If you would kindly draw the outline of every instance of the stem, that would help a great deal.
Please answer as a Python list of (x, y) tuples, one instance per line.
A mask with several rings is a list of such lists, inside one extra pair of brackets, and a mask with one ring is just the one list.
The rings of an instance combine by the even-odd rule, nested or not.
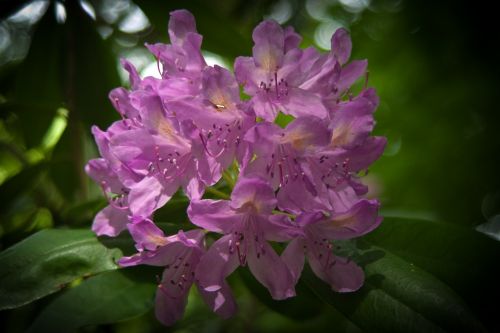
[(208, 192), (213, 194), (218, 197), (222, 199), (230, 199), (230, 196), (227, 194), (221, 191), (211, 187), (207, 187), (206, 190)]
[(231, 175), (228, 171), (224, 171), (222, 174), (222, 176), (223, 178), (231, 189), (234, 188), (235, 182)]
[[(85, 200), (88, 196), (87, 177), (84, 171), (85, 160), (84, 159), (84, 144), (83, 140), (84, 134), (81, 122), (81, 118), (80, 111), (77, 105), (76, 68), (76, 59), (77, 55), (76, 50), (75, 22), (69, 20), (65, 23), (69, 26), (66, 30), (67, 53), (66, 58), (67, 62), (66, 67), (66, 85), (65, 98), (69, 111), (67, 132), (69, 131), (71, 141), (73, 168), (78, 180), (79, 188), (78, 194), (81, 200)], [(69, 13), (75, 15), (81, 15), (78, 8), (75, 8)]]
[(288, 213), (278, 210), (273, 210), (273, 214), (277, 214), (286, 215), (293, 219), (294, 219), (297, 217), (293, 214)]

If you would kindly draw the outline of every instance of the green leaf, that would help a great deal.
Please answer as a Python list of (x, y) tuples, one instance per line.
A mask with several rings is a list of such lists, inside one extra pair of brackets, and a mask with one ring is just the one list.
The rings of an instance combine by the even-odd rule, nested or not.
[(86, 280), (79, 285), (67, 291), (57, 298), (42, 311), (31, 327), (28, 332), (70, 332), (84, 326), (117, 322), (141, 315), (153, 308), (153, 300), (156, 284), (145, 281), (133, 271), (143, 269), (143, 267), (104, 273)]
[[(188, 2), (180, 1), (168, 1), (158, 2), (139, 0), (135, 1), (147, 16), (154, 28), (158, 30), (160, 38), (164, 40), (168, 37), (166, 29), (169, 18), (168, 13), (174, 10), (184, 8), (194, 13), (198, 13), (195, 18), (198, 32), (204, 36), (210, 36), (210, 38), (204, 38), (202, 48), (231, 59), (243, 55), (250, 55), (252, 44), (248, 34), (244, 34), (237, 30), (233, 22), (234, 17), (222, 12), (215, 7), (207, 4), (201, 1), (192, 1)], [(228, 43), (228, 41), (236, 41), (237, 39), (238, 43)], [(151, 42), (158, 42), (157, 40)]]
[(373, 332), (422, 332), (465, 331), (476, 332), (485, 330), (461, 299), (454, 291), (434, 276), (396, 256), (377, 247), (371, 247), (364, 255), (365, 259), (371, 257), (371, 262), (365, 266), (366, 280), (362, 289), (354, 293), (342, 294), (333, 292), (328, 285), (319, 280), (308, 268), (303, 274), (303, 281), (315, 292), (318, 297), (338, 310), (363, 330)]
[(9, 179), (1, 185), (0, 200), (2, 204), (0, 211), (4, 211), (8, 209), (13, 202), (22, 194), (31, 191), (39, 182), (44, 172), (47, 168), (47, 165), (44, 163), (40, 163), (35, 165), (27, 167), (18, 174)]
[(154, 216), (156, 221), (164, 221), (176, 224), (185, 223), (189, 223), (189, 220), (187, 216), (187, 209), (189, 204), (189, 200), (178, 192), (175, 195), (167, 204), (156, 211)]
[(37, 233), (20, 242), (0, 253), (0, 265), (2, 269), (0, 275), (0, 310), (19, 307), (57, 291), (76, 279), (106, 271), (116, 269), (115, 259), (121, 256), (121, 252), (115, 249), (111, 250), (102, 245), (95, 237), (91, 231), (85, 230), (73, 230), (47, 229)]
[(53, 12), (50, 7), (47, 12), (36, 26), (29, 52), (25, 59), (14, 74), (13, 84), (8, 88), (6, 96), (8, 102), (2, 106), (3, 112), (9, 112), (16, 115), (16, 121), (13, 125), (20, 131), (28, 147), (33, 147), (39, 144), (50, 125), (56, 113), (57, 108), (63, 104), (64, 86), (61, 80), (63, 73), (61, 66), (63, 60), (62, 43), (64, 36), (64, 26), (56, 22)]
[(282, 128), (284, 128), (291, 122), (295, 119), (293, 116), (285, 114), (281, 112), (279, 112), (275, 120), (275, 123)]
[(303, 320), (313, 318), (317, 316), (321, 313), (322, 304), (318, 302), (316, 297), (302, 281), (299, 281), (296, 287), (297, 296), (296, 297), (278, 301), (271, 298), (267, 289), (258, 282), (252, 275), (248, 267), (243, 267), (238, 269), (239, 275), (249, 291), (261, 302), (271, 309), (285, 316), (298, 320)]
[(381, 226), (376, 230), (363, 238), (367, 242), (383, 248), (388, 251), (430, 273), (449, 286), (460, 295), (482, 321), (496, 330), (500, 329), (500, 325), (496, 319), (498, 310), (497, 301), (500, 297), (500, 286), (498, 282), (500, 275), (500, 266), (495, 264), (500, 256), (500, 243), (472, 229), (445, 223), (411, 219), (391, 218), (385, 218)]
[(118, 75), (116, 58), (113, 54), (110, 40), (104, 40), (98, 33), (96, 23), (82, 9), (78, 2), (67, 1), (65, 5), (67, 11), (65, 47), (66, 56), (63, 71), (65, 75), (62, 79), (66, 88), (66, 97), (69, 104), (70, 116), (76, 117), (78, 120), (82, 120), (85, 126), (84, 131), (89, 133), (91, 125), (97, 125), (101, 128), (105, 128), (110, 125), (112, 121), (119, 119), (119, 115), (113, 108), (108, 96), (110, 90), (120, 85), (120, 80)]

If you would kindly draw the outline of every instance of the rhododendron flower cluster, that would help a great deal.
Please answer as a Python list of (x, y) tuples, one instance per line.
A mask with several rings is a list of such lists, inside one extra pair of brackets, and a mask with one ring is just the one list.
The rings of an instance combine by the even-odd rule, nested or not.
[[(97, 235), (116, 236), (126, 230), (136, 243), (137, 254), (119, 259), (120, 266), (145, 265), (161, 266), (164, 270), (156, 295), (156, 315), (164, 325), (171, 325), (182, 317), (190, 288), (194, 282), (207, 304), (219, 315), (226, 318), (236, 313), (236, 302), (226, 279), (238, 266), (247, 266), (258, 281), (268, 289), (271, 297), (278, 300), (293, 297), (306, 259), (313, 272), (338, 292), (356, 291), (364, 283), (363, 271), (355, 262), (335, 254), (332, 245), (335, 240), (351, 239), (371, 231), (380, 224), (379, 201), (363, 198), (369, 189), (360, 180), (363, 173), (382, 154), (386, 138), (369, 136), (374, 126), (373, 114), (379, 102), (374, 89), (364, 86), (355, 97), (350, 90), (355, 81), (366, 79), (367, 64), (365, 60), (350, 61), (351, 41), (346, 29), (337, 29), (331, 40), (331, 51), (322, 53), (313, 48), (300, 49), (301, 38), (291, 27), (283, 28), (273, 20), (262, 21), (253, 32), (252, 57), (238, 57), (234, 64), (234, 74), (219, 66), (208, 66), (201, 52), (202, 36), (197, 32), (194, 17), (185, 10), (172, 11), (168, 29), (171, 44), (146, 45), (158, 62), (161, 78), (140, 77), (132, 64), (123, 59), (122, 63), (130, 77), (130, 89), (116, 88), (110, 94), (110, 99), (122, 119), (113, 123), (105, 132), (94, 126), (92, 131), (102, 157), (87, 162), (86, 171), (101, 187), (109, 203), (95, 218), (92, 228)], [(185, 194), (190, 201), (187, 214), (193, 227), (167, 236), (154, 222), (155, 211), (164, 207), (178, 190)], [(281, 113), (293, 120), (283, 127), (275, 123)], [(207, 199), (204, 192), (221, 194), (221, 200)], [(275, 251), (271, 242), (281, 243), (283, 251)], [(207, 247), (206, 236), (215, 240)]]

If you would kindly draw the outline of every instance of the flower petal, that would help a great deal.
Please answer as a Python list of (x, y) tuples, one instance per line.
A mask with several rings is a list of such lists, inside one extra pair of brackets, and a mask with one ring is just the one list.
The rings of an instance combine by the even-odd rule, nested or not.
[(227, 283), (223, 282), (220, 289), (216, 291), (209, 292), (199, 287), (198, 289), (202, 297), (207, 304), (213, 311), (224, 319), (227, 319), (232, 316), (237, 312), (237, 305), (233, 295)]
[(130, 104), (129, 95), (129, 91), (122, 87), (112, 89), (108, 96), (114, 107), (121, 115), (127, 118), (136, 118), (139, 114), (137, 110)]
[[(280, 300), (295, 296), (294, 283), (294, 278), (286, 265), (281, 259), (270, 245), (266, 241), (258, 242), (249, 241), (250, 245), (247, 254), (248, 265), (255, 278), (268, 289), (273, 299)], [(257, 244), (260, 244), (259, 248), (255, 248)]]
[(167, 188), (166, 184), (162, 184), (155, 176), (148, 176), (132, 187), (129, 196), (129, 208), (133, 215), (140, 217), (147, 218), (157, 209), (163, 206), (171, 197), (176, 192), (177, 188), (174, 184), (171, 184)]
[(101, 236), (104, 235), (113, 237), (118, 235), (121, 231), (125, 230), (128, 222), (128, 215), (129, 211), (116, 208), (109, 205), (103, 209), (95, 216), (92, 227), (92, 231), (96, 233), (97, 236)]
[(307, 186), (311, 183), (306, 173), (305, 175), (294, 180), (292, 177), (285, 185), (281, 187), (277, 195), (278, 203), (278, 207), (282, 210), (290, 212), (295, 214), (299, 214), (305, 211), (316, 211), (325, 209), (325, 205), (318, 199), (318, 195), (313, 185)]
[(193, 15), (187, 10), (182, 9), (170, 12), (170, 18), (168, 26), (168, 30), (171, 42), (174, 44), (182, 44), (182, 42), (186, 37), (190, 33), (197, 33), (195, 19)]
[(183, 317), (185, 308), (187, 303), (188, 292), (190, 288), (191, 284), (185, 288), (185, 292), (179, 296), (173, 297), (166, 288), (169, 284), (166, 275), (167, 271), (163, 272), (162, 284), (158, 288), (156, 293), (155, 300), (155, 314), (157, 319), (163, 324), (167, 326), (172, 326), (175, 322), (179, 320)]
[(338, 28), (335, 32), (331, 40), (331, 51), (333, 55), (339, 62), (342, 65), (346, 63), (351, 55), (352, 43), (351, 39), (347, 30), (343, 28)]
[(226, 284), (225, 279), (229, 275), (240, 265), (237, 255), (230, 253), (230, 242), (233, 236), (230, 234), (222, 237), (214, 243), (212, 245), (206, 253), (201, 257), (196, 269), (195, 274), (196, 279), (200, 288), (207, 292), (216, 292), (224, 288)]
[(329, 263), (326, 267), (315, 257), (308, 252), (308, 259), (311, 268), (317, 276), (326, 282), (329, 283), (333, 290), (339, 292), (352, 292), (357, 290), (364, 284), (364, 272), (357, 264), (349, 259), (332, 255)]
[(203, 91), (205, 98), (209, 100), (214, 104), (223, 106), (227, 108), (231, 107), (234, 104), (239, 101), (239, 87), (233, 75), (226, 69), (216, 65), (213, 67), (207, 67), (203, 72), (202, 82), (203, 86)]
[(337, 88), (340, 94), (344, 92), (360, 77), (366, 73), (368, 62), (365, 60), (357, 60), (351, 62), (342, 68), (339, 79), (337, 84)]
[[(363, 144), (355, 148), (348, 150), (336, 150), (338, 151), (333, 153), (335, 154), (334, 158), (341, 160), (349, 159), (348, 165), (350, 170), (356, 172), (363, 170), (367, 168), (379, 158), (382, 154), (385, 148), (387, 141), (386, 137), (368, 137), (363, 143)], [(325, 154), (329, 155), (328, 153)]]
[(304, 251), (304, 247), (305, 243), (301, 238), (296, 238), (290, 242), (286, 248), (281, 255), (282, 260), (286, 264), (292, 275), (294, 283), (297, 283), (301, 275), (303, 268), (305, 260)]
[(122, 66), (129, 74), (129, 79), (132, 89), (137, 89), (140, 87), (141, 79), (134, 65), (125, 59), (120, 59), (120, 62)]
[(377, 105), (372, 103), (372, 99), (361, 97), (348, 102), (341, 104), (335, 114), (332, 122), (333, 128), (331, 143), (334, 146), (340, 146), (348, 148), (352, 148), (361, 144), (362, 144), (372, 131), (374, 126), (373, 113)]
[(380, 204), (377, 200), (369, 200), (363, 199), (354, 205), (349, 211), (339, 214), (333, 214), (331, 217), (323, 219), (319, 222), (310, 226), (316, 229), (318, 233), (329, 239), (348, 239), (361, 236), (373, 230), (380, 225), (382, 218), (378, 216), (378, 212)]
[(324, 118), (328, 115), (328, 111), (322, 102), (321, 98), (317, 95), (308, 91), (298, 88), (290, 87), (288, 90), (288, 98), (287, 102), (282, 104), (284, 114), (285, 113), (290, 114), (296, 117), (311, 116), (319, 117), (320, 118)]
[(301, 41), (302, 41), (302, 37), (297, 33), (295, 31), (293, 27), (289, 26), (284, 29), (284, 49), (285, 53), (286, 53), (291, 50), (298, 48)]
[(146, 219), (141, 221), (137, 223), (132, 223), (128, 224), (128, 229), (131, 235), (135, 242), (136, 248), (140, 251), (145, 250), (155, 250), (157, 247), (165, 245), (167, 243), (167, 239), (164, 234), (162, 230), (157, 227), (151, 220)]
[(277, 201), (275, 197), (273, 189), (269, 183), (260, 177), (240, 177), (232, 192), (230, 205), (232, 209), (243, 212), (249, 212), (260, 214), (270, 214), (276, 206)]
[(288, 216), (283, 214), (274, 214), (257, 220), (260, 222), (259, 226), (263, 233), (266, 240), (281, 242), (287, 241), (296, 237), (303, 236), (303, 232), (293, 224)]
[(215, 200), (205, 199), (203, 200), (192, 200), (188, 208), (187, 213), (192, 223), (206, 230), (219, 233), (230, 233), (236, 222), (239, 222), (240, 218), (230, 207), (229, 201), (225, 200)]
[(258, 90), (258, 86), (257, 86), (260, 75), (259, 70), (256, 66), (253, 58), (240, 56), (235, 59), (234, 68), (235, 77), (239, 84), (243, 85), (245, 93), (246, 93), (252, 96), (256, 94)]
[(265, 20), (258, 25), (254, 30), (252, 36), (255, 43), (253, 50), (253, 57), (256, 65), (264, 69), (269, 72), (274, 72), (281, 66), (284, 54), (284, 34), (283, 30), (279, 24), (272, 20)]
[(294, 149), (302, 151), (312, 147), (324, 146), (329, 143), (331, 134), (324, 121), (317, 117), (309, 116), (297, 118), (287, 126), (285, 134), (281, 140), (284, 143), (290, 143)]

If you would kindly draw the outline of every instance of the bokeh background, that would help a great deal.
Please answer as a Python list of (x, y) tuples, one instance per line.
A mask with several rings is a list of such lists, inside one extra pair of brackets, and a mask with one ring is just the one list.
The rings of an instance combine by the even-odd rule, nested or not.
[[(113, 87), (128, 84), (126, 72), (120, 68), (119, 59), (125, 57), (135, 64), (143, 75), (159, 75), (155, 61), (143, 45), (147, 42), (168, 42), (167, 27), (170, 10), (186, 8), (196, 16), (198, 31), (204, 36), (203, 50), (208, 63), (231, 68), (235, 56), (251, 54), (253, 27), (264, 18), (272, 18), (285, 25), (292, 25), (303, 37), (303, 46), (313, 45), (328, 51), (332, 33), (339, 27), (347, 27), (353, 39), (353, 58), (369, 59), (369, 85), (377, 89), (381, 102), (375, 115), (377, 123), (375, 134), (388, 137), (387, 150), (365, 178), (371, 189), (370, 195), (381, 198), (385, 221), (380, 229), (356, 244), (356, 249), (368, 249), (370, 256), (360, 256), (359, 262), (367, 264), (369, 283), (358, 295), (330, 295), (326, 296), (301, 281), (298, 299), (274, 303), (243, 269), (231, 279), (241, 308), (237, 318), (221, 321), (207, 309), (194, 291), (191, 296), (185, 319), (171, 329), (177, 332), (260, 331), (392, 331), (396, 332), (423, 331), (422, 320), (438, 331), (499, 330), (497, 303), (500, 296), (498, 262), (500, 251), (500, 160), (499, 71), (498, 30), (492, 9), (482, 2), (385, 0), (173, 1), (88, 0), (84, 1), (4, 1), (0, 6), (0, 249), (5, 249), (40, 230), (50, 228), (89, 228), (94, 214), (105, 204), (101, 193), (83, 172), (85, 161), (98, 155), (90, 134), (91, 125), (96, 124), (103, 129), (118, 118), (106, 96)], [(24, 306), (0, 312), (2, 332), (24, 331), (36, 320), (47, 326), (47, 312), (64, 309), (64, 301), (57, 300), (72, 290), (71, 284), (61, 292)], [(132, 315), (103, 320), (82, 319), (75, 329), (85, 332), (163, 332), (149, 306), (143, 306)], [(185, 221), (183, 199), (179, 197), (178, 203), (160, 213), (158, 219), (168, 222)], [(411, 274), (413, 268), (438, 283), (427, 285)], [(396, 268), (383, 262), (389, 258), (397, 260)], [(442, 295), (443, 290), (454, 294), (453, 300)], [(154, 272), (149, 275), (154, 286)]]

